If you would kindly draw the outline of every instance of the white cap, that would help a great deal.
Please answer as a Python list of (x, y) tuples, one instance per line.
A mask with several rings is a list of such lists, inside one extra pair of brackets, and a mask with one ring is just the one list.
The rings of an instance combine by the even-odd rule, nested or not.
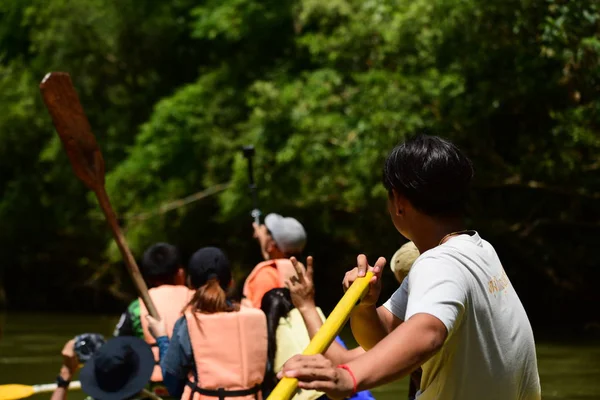
[(279, 249), (286, 254), (297, 254), (302, 252), (306, 243), (306, 233), (303, 226), (296, 219), (289, 217), (283, 217), (278, 214), (270, 213), (265, 218), (265, 225), (270, 232)]
[(390, 265), (392, 271), (395, 275), (398, 281), (401, 282), (408, 274), (414, 262), (420, 255), (419, 251), (412, 241), (408, 242), (399, 248), (393, 256), (391, 260)]

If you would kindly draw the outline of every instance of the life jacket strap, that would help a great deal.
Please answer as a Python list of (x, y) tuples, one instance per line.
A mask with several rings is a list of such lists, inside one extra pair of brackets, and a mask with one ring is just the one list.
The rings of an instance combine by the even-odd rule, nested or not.
[(224, 400), (228, 397), (241, 397), (250, 395), (254, 395), (257, 400), (258, 398), (257, 394), (260, 392), (260, 384), (248, 389), (236, 390), (226, 390), (223, 388), (215, 389), (206, 389), (198, 387), (195, 382), (189, 382), (185, 383), (191, 388), (193, 392), (197, 392), (205, 396), (214, 397), (218, 398), (220, 400)]

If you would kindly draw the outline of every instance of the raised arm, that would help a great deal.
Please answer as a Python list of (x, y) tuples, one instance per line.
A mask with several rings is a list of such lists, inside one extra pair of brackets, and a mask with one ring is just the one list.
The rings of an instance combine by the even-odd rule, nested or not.
[[(59, 376), (63, 381), (70, 382), (73, 376), (77, 371), (79, 366), (79, 362), (74, 350), (74, 345), (75, 341), (72, 339), (65, 344), (61, 353), (63, 359), (63, 363), (60, 370)], [(51, 396), (51, 400), (66, 400), (68, 392), (68, 386), (66, 387), (57, 387)]]
[(347, 290), (354, 281), (359, 277), (364, 277), (368, 270), (373, 272), (374, 276), (370, 284), (369, 291), (354, 310), (351, 316), (351, 326), (353, 334), (358, 343), (366, 350), (371, 349), (385, 337), (395, 328), (400, 325), (402, 321), (384, 307), (376, 308), (376, 303), (380, 295), (381, 289), (381, 276), (386, 263), (385, 258), (380, 257), (373, 267), (369, 266), (366, 255), (362, 254), (357, 257), (357, 267), (346, 273), (343, 283), (344, 289)]
[[(312, 339), (323, 324), (322, 318), (315, 304), (314, 298), (313, 269), (313, 259), (310, 255), (306, 261), (306, 271), (295, 257), (289, 258), (296, 270), (298, 278), (286, 281), (286, 285), (289, 289), (293, 303), (301, 314), (310, 337)], [(343, 364), (355, 358), (364, 353), (363, 349), (359, 347), (351, 350), (348, 350), (335, 340), (325, 352), (323, 355), (336, 364)]]
[(342, 398), (351, 394), (355, 385), (358, 391), (372, 388), (392, 381), (407, 375), (421, 365), (440, 350), (448, 336), (461, 321), (467, 299), (467, 284), (461, 270), (453, 270), (454, 266), (445, 264), (441, 261), (435, 259), (421, 262), (418, 269), (411, 271), (410, 282), (411, 293), (406, 309), (406, 322), (403, 323), (363, 355), (347, 363), (348, 370), (337, 368), (329, 361), (320, 356), (295, 356), (286, 363), (279, 375), (299, 379), (299, 388), (323, 391), (331, 398)]

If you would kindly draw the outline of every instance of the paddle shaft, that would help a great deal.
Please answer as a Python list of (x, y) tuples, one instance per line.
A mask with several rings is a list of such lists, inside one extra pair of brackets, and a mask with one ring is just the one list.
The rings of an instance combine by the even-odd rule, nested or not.
[[(312, 355), (319, 354), (325, 351), (333, 341), (349, 318), (352, 311), (357, 303), (367, 292), (369, 288), (369, 282), (373, 276), (373, 272), (368, 272), (365, 277), (359, 278), (353, 283), (340, 300), (329, 316), (310, 342), (302, 354), (305, 355)], [(293, 396), (298, 384), (297, 379), (284, 377), (272, 391), (267, 400), (288, 400)]]
[(159, 320), (160, 317), (149, 294), (147, 286), (141, 274), (120, 227), (112, 207), (104, 186), (101, 186), (98, 191), (94, 191), (100, 206), (104, 214), (119, 249), (125, 261), (126, 266), (131, 278), (138, 290), (140, 296), (150, 315)]
[[(47, 384), (33, 385), (33, 389), (35, 394), (52, 392), (53, 391), (58, 387), (56, 383), (51, 383), (53, 384)], [(80, 381), (71, 381), (68, 388), (70, 390), (77, 390), (81, 389), (81, 385)]]
[(52, 118), (54, 125), (73, 168), (75, 174), (96, 196), (123, 257), (129, 273), (150, 315), (156, 318), (160, 318), (148, 293), (147, 287), (121, 230), (105, 189), (105, 168), (103, 158), (75, 89), (68, 73), (52, 72), (45, 76), (40, 85), (40, 90), (45, 104)]

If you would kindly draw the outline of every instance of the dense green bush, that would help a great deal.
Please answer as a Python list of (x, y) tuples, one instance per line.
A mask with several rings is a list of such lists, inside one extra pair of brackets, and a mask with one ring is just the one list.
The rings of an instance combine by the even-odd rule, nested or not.
[[(262, 209), (297, 216), (309, 229), (309, 252), (316, 256), (318, 283), (338, 281), (358, 252), (389, 257), (402, 241), (389, 222), (380, 180), (382, 159), (401, 139), (418, 132), (442, 135), (460, 144), (475, 161), (477, 178), (470, 210), (470, 223), (495, 244), (515, 285), (536, 321), (580, 326), (595, 319), (579, 304), (600, 300), (593, 284), (600, 276), (594, 248), (600, 229), (600, 100), (600, 5), (591, 1), (530, 0), (494, 2), (479, 0), (330, 0), (264, 1), (246, 0), (146, 2), (106, 0), (66, 1), (12, 0), (1, 4), (0, 53), (0, 242), (4, 283), (11, 307), (38, 307), (41, 298), (94, 294), (96, 301), (85, 308), (103, 308), (99, 301), (120, 296), (128, 287), (117, 264), (120, 257), (103, 227), (93, 199), (73, 177), (37, 93), (37, 83), (49, 69), (70, 71), (103, 149), (109, 171), (108, 188), (136, 255), (155, 240), (167, 240), (180, 245), (186, 257), (199, 246), (215, 243), (227, 249), (242, 278), (259, 256), (251, 237), (246, 165), (238, 146), (251, 143), (257, 147), (256, 170)], [(149, 218), (133, 218), (162, 204), (223, 183), (231, 184), (225, 192)], [(342, 291), (319, 292), (323, 303), (332, 304)], [(33, 282), (22, 278), (24, 273), (36, 273), (48, 278)], [(35, 287), (37, 295), (24, 299), (21, 289)], [(390, 274), (387, 290), (394, 289)]]

